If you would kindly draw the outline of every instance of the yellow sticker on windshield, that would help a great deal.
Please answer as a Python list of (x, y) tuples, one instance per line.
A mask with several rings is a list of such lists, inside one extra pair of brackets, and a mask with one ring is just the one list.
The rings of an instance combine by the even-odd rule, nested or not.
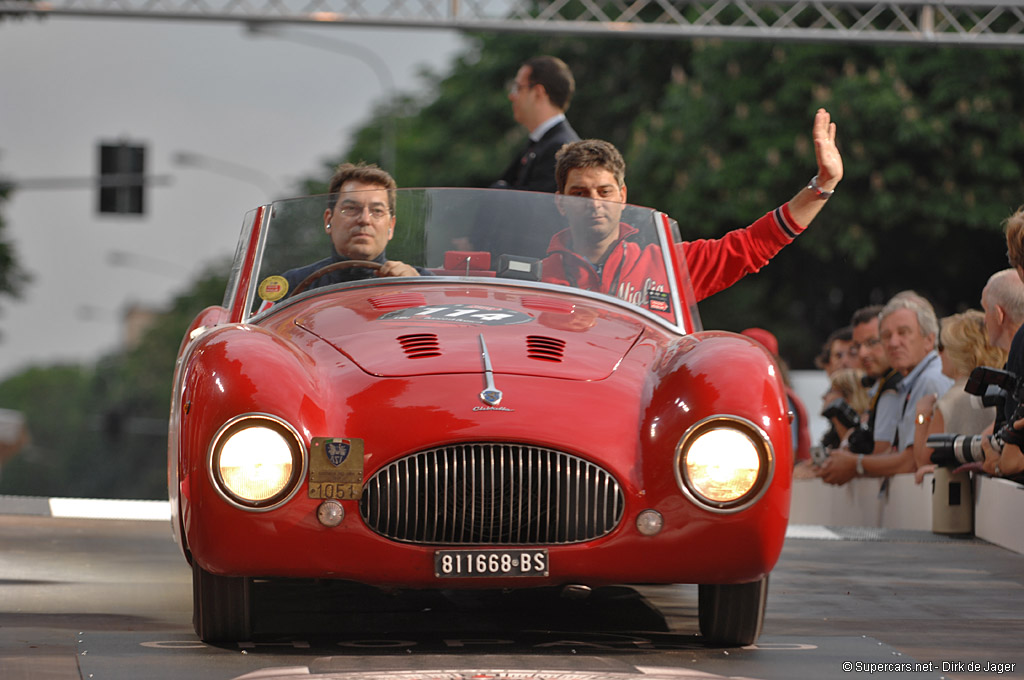
[(275, 302), (281, 299), (287, 295), (289, 289), (289, 285), (287, 279), (279, 275), (273, 275), (264, 279), (259, 285), (258, 292), (260, 299), (270, 302)]

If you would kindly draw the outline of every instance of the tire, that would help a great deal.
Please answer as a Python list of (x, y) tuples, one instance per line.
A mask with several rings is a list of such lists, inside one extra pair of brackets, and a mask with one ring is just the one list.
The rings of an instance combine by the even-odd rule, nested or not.
[(708, 644), (719, 646), (742, 646), (754, 643), (760, 634), (764, 619), (768, 588), (768, 575), (758, 581), (742, 584), (701, 584), (698, 590), (700, 632)]
[(242, 577), (228, 577), (211, 574), (200, 567), (193, 557), (193, 623), (196, 634), (205, 642), (229, 642), (250, 640), (252, 634), (251, 579)]

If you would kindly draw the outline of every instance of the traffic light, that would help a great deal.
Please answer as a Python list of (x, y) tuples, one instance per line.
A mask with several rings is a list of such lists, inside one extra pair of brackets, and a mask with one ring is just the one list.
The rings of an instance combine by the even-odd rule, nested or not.
[(123, 142), (114, 143), (101, 143), (99, 147), (99, 175), (98, 212), (102, 214), (143, 214), (145, 207), (145, 146)]

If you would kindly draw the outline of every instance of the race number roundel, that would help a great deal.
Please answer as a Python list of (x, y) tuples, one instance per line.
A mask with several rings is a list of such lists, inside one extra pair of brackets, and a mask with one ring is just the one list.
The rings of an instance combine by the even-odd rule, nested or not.
[(494, 326), (526, 323), (534, 320), (530, 315), (516, 310), (484, 305), (450, 304), (446, 305), (420, 306), (389, 312), (381, 316), (379, 320), (399, 321), (443, 322), (461, 324)]
[(258, 292), (260, 299), (270, 302), (275, 302), (281, 299), (287, 295), (289, 287), (287, 279), (282, 276), (276, 275), (266, 277), (259, 285)]

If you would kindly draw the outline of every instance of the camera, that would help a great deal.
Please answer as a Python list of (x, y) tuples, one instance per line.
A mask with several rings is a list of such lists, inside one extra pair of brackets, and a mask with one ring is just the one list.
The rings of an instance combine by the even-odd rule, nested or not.
[(969, 394), (980, 396), (984, 406), (996, 406), (1002, 411), (1007, 399), (1012, 399), (1016, 406), (1014, 413), (994, 435), (968, 435), (945, 433), (930, 435), (927, 439), (927, 445), (932, 449), (931, 462), (939, 465), (956, 467), (960, 465), (984, 461), (985, 453), (982, 444), (986, 438), (997, 453), (1002, 451), (1004, 444), (1009, 443), (1021, 446), (1024, 442), (1024, 434), (1013, 429), (1013, 423), (1024, 416), (1024, 386), (1014, 373), (983, 366), (974, 369), (964, 388)]
[[(834, 419), (843, 426), (852, 429), (847, 438), (849, 450), (854, 453), (872, 453), (874, 446), (873, 432), (861, 421), (860, 416), (843, 398), (837, 398), (826, 405), (822, 412), (823, 417)], [(838, 436), (836, 434), (833, 449), (839, 446)], [(829, 443), (823, 442), (823, 446)]]
[(927, 445), (932, 448), (931, 462), (940, 465), (956, 467), (960, 465), (984, 461), (985, 455), (982, 443), (986, 436), (996, 453), (1001, 452), (1004, 442), (998, 434), (988, 435), (966, 435), (946, 433), (930, 435), (927, 439)]
[(822, 411), (823, 416), (830, 419), (834, 418), (843, 426), (849, 428), (859, 426), (860, 422), (859, 414), (842, 398), (837, 398), (825, 406)]

